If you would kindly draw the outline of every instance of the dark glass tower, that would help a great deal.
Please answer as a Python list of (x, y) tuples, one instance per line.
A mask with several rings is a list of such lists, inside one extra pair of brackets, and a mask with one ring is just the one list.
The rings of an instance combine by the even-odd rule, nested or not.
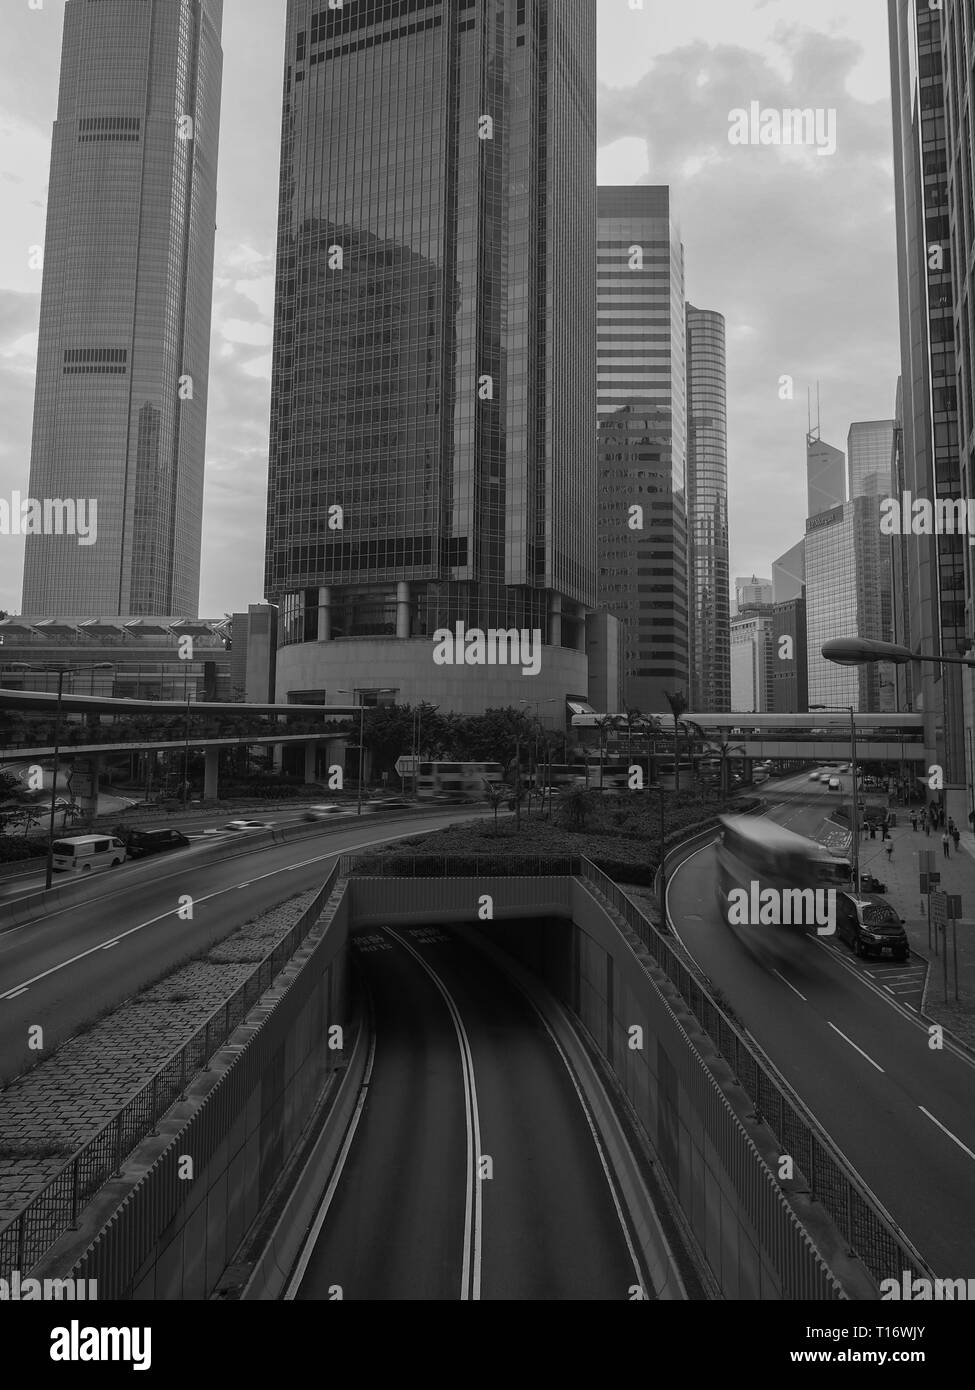
[[(429, 668), (429, 641), (438, 627), (538, 629), (552, 646), (584, 652), (586, 612), (595, 604), (594, 288), (590, 255), (595, 226), (595, 12), (592, 0), (453, 0), (364, 0), (331, 11), (321, 0), (288, 0), (277, 267), (266, 561), (266, 596), (282, 607), (280, 687), (340, 681), (358, 688), (387, 661), (396, 661), (395, 686), (407, 696)], [(427, 649), (391, 654), (392, 644), (349, 647), (352, 639), (423, 639)]]
[(22, 610), (28, 615), (196, 615), (198, 607), (222, 62), (222, 0), (68, 0), (65, 11), (59, 103), (53, 138), (38, 351), (30, 488), (31, 498), (85, 498), (97, 502), (97, 541), (84, 547), (65, 534), (27, 537)]
[[(949, 166), (945, 80), (958, 81), (952, 63), (946, 71), (942, 51), (942, 12), (911, 0), (889, 0), (902, 389), (900, 425), (895, 473), (915, 499), (958, 499), (963, 493), (959, 438), (959, 404), (956, 378), (954, 286), (959, 268), (954, 267), (949, 212)], [(904, 589), (899, 598), (906, 610), (907, 646), (956, 656), (966, 641), (964, 536), (911, 536), (905, 539)], [(948, 788), (965, 783), (965, 727), (960, 667), (917, 666), (913, 697), (924, 713), (929, 762), (943, 767)], [(954, 815), (963, 821), (968, 809), (959, 796)], [(954, 120), (961, 108), (955, 90)]]
[(730, 617), (727, 457), (725, 321), (721, 314), (687, 305), (687, 379), (688, 460), (687, 475), (689, 549), (690, 707), (694, 711), (718, 713), (731, 710)]

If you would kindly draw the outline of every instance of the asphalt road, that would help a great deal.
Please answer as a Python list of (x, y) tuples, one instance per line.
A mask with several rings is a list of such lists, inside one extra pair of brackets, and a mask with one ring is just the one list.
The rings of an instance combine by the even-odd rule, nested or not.
[(634, 1286), (644, 1288), (585, 1114), (561, 1055), (531, 1007), (504, 974), (458, 936), (435, 929), (414, 928), (359, 933), (356, 955), (375, 1007), (375, 1054), (365, 1105), (339, 1179), (295, 1275), (299, 1300), (329, 1299), (339, 1285), (346, 1300), (631, 1300)]
[[(205, 951), (239, 926), (286, 899), (322, 885), (336, 855), (377, 843), (457, 823), (456, 810), (442, 815), (424, 815), (419, 821), (407, 811), (402, 820), (362, 820), (339, 829), (325, 822), (321, 835), (312, 834), (284, 845), (248, 849), (244, 835), (228, 859), (196, 863), (193, 849), (100, 873), (92, 882), (90, 899), (51, 914), (42, 920), (0, 933), (0, 1076), (13, 1077), (38, 1055), (27, 1050), (28, 1026), (44, 1026), (46, 1047), (73, 1035), (79, 1025), (140, 990), (185, 959)], [(193, 920), (181, 920), (178, 914), (183, 895), (193, 897)]]
[[(691, 854), (671, 876), (667, 903), (678, 935), (704, 972), (724, 993), (737, 1014), (940, 1278), (975, 1277), (975, 1064), (953, 1049), (931, 1050), (925, 1025), (905, 1002), (884, 990), (884, 972), (901, 970), (894, 962), (857, 962), (843, 944), (779, 927), (727, 927), (715, 904), (715, 853), (711, 845)], [(828, 811), (831, 794), (802, 779), (765, 784), (772, 817), (800, 833), (811, 834)]]

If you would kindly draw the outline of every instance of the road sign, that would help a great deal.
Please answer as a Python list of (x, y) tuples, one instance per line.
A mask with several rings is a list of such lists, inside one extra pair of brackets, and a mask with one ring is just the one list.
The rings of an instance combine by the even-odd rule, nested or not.
[(412, 776), (416, 769), (415, 765), (418, 764), (419, 760), (410, 756), (402, 756), (396, 760), (395, 767), (396, 773), (400, 776)]
[(957, 894), (947, 894), (947, 913), (950, 918), (959, 919), (963, 915), (961, 895)]
[(933, 925), (941, 929), (946, 927), (948, 912), (948, 895), (944, 892), (939, 890), (932, 893), (930, 899), (930, 918)]

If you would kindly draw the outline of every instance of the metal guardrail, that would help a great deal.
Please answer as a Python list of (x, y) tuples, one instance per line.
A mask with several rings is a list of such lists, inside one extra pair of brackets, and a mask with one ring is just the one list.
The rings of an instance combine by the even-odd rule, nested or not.
[(666, 974), (755, 1105), (757, 1117), (775, 1134), (783, 1154), (789, 1154), (808, 1182), (812, 1198), (819, 1200), (842, 1235), (878, 1282), (910, 1269), (915, 1276), (932, 1277), (932, 1271), (862, 1182), (827, 1135), (797, 1100), (787, 1092), (696, 974), (678, 954), (671, 941), (648, 920), (618, 886), (590, 861), (582, 860), (581, 876), (596, 888), (639, 938), (661, 970)]
[(576, 876), (584, 860), (576, 856), (496, 854), (408, 855), (394, 849), (388, 852), (350, 853), (341, 857), (342, 875), (347, 876), (357, 872), (377, 877), (445, 877), (517, 876), (522, 877), (549, 876)]
[(168, 1059), (147, 1084), (127, 1102), (125, 1106), (66, 1162), (63, 1168), (0, 1231), (0, 1277), (9, 1278), (9, 1271), (28, 1272), (66, 1231), (75, 1227), (82, 1210), (111, 1177), (119, 1175), (123, 1162), (139, 1142), (154, 1132), (155, 1126), (217, 1050), (219, 1050), (303, 942), (318, 919), (341, 873), (338, 860), (310, 905), (287, 934), (219, 1009), (215, 1010), (193, 1037)]

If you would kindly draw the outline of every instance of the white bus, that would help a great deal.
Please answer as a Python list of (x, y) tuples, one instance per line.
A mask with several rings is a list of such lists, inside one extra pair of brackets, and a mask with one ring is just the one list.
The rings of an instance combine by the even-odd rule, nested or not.
[(770, 888), (779, 893), (795, 889), (849, 889), (852, 883), (852, 870), (849, 860), (832, 855), (825, 846), (787, 829), (764, 817), (729, 816), (719, 818), (722, 826), (717, 853), (716, 898), (724, 920), (728, 921), (729, 895), (732, 890), (743, 890), (750, 895)]
[(485, 782), (493, 784), (502, 782), (503, 769), (501, 763), (476, 762), (422, 761), (418, 763), (417, 780), (417, 797), (421, 799), (447, 799), (461, 801), (486, 800)]

